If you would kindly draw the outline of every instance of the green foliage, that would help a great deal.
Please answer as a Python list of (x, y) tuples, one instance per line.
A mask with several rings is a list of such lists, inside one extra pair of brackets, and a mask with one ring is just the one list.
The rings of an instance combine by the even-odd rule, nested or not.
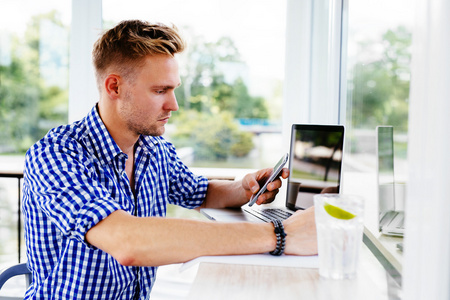
[[(381, 44), (384, 49), (382, 54), (378, 59), (366, 60), (358, 62), (354, 65), (353, 74), (351, 95), (352, 103), (352, 110), (357, 113), (352, 115), (352, 123), (354, 127), (372, 129), (379, 125), (394, 125), (396, 132), (407, 132), (408, 120), (410, 72), (409, 68), (411, 59), (410, 47), (411, 43), (411, 33), (407, 31), (404, 27), (399, 27), (395, 31), (389, 30), (383, 35)], [(372, 43), (360, 43), (361, 53), (365, 53), (370, 52), (369, 45)]]
[(240, 55), (233, 41), (226, 36), (214, 43), (204, 42), (197, 36), (190, 45), (184, 57), (184, 63), (185, 69), (180, 70), (181, 78), (183, 85), (175, 91), (180, 108), (175, 117), (178, 123), (177, 130), (174, 137), (176, 146), (193, 146), (196, 160), (224, 160), (230, 155), (241, 157), (246, 155), (253, 149), (252, 134), (240, 131), (238, 126), (234, 124), (233, 119), (246, 118), (269, 119), (269, 114), (265, 98), (251, 96), (242, 77), (238, 76), (230, 81), (225, 79), (226, 69), (245, 69), (245, 65), (240, 59)]
[(244, 81), (241, 76), (226, 80), (225, 77), (226, 70), (245, 69), (245, 64), (241, 61), (239, 52), (234, 44), (233, 40), (228, 37), (222, 37), (216, 43), (209, 42), (205, 42), (199, 37), (195, 37), (190, 45), (184, 57), (184, 63), (185, 69), (180, 70), (183, 86), (175, 91), (180, 108), (180, 111), (193, 109), (205, 113), (210, 113), (213, 111), (228, 111), (236, 118), (268, 118), (269, 115), (265, 99), (258, 97), (253, 97), (249, 95), (248, 89)]
[[(68, 96), (67, 89), (49, 85), (41, 76), (40, 63), (40, 57), (45, 49), (41, 48), (40, 28), (43, 21), (49, 21), (54, 25), (63, 28), (56, 13), (52, 12), (47, 14), (33, 17), (28, 25), (23, 39), (17, 36), (11, 36), (11, 49), (6, 49), (11, 55), (9, 64), (0, 66), (0, 152), (20, 153), (25, 151), (51, 128), (67, 122), (67, 116)], [(64, 28), (67, 33), (68, 29)]]
[(194, 110), (190, 110), (185, 112), (177, 118), (176, 123), (178, 131), (173, 136), (173, 142), (177, 147), (190, 146), (194, 148), (194, 155), (196, 160), (225, 160), (231, 154), (238, 157), (247, 155), (250, 150), (254, 147), (251, 134), (244, 132), (240, 132), (230, 113), (228, 112), (223, 112), (215, 114), (206, 114), (198, 112)]
[(252, 134), (248, 132), (234, 132), (233, 134), (233, 138), (234, 142), (231, 146), (230, 150), (232, 155), (236, 157), (245, 157), (254, 147), (254, 145), (252, 139)]
[(232, 113), (235, 118), (245, 118), (268, 119), (269, 115), (265, 100), (261, 97), (253, 97), (249, 95), (247, 87), (241, 78), (238, 78), (232, 86), (225, 83), (222, 83), (216, 87), (212, 95), (212, 105), (216, 107), (221, 111), (228, 111)]

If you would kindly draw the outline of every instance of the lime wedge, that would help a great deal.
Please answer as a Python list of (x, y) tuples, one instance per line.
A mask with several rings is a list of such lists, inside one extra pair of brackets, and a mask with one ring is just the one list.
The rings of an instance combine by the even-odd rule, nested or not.
[(339, 207), (332, 205), (328, 203), (325, 203), (324, 206), (325, 211), (330, 215), (335, 218), (340, 219), (347, 220), (352, 219), (357, 216)]

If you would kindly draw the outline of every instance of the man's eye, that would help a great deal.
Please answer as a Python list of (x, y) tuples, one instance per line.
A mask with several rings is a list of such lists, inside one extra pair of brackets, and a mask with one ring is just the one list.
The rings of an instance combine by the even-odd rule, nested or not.
[(166, 91), (164, 90), (156, 90), (155, 92), (158, 94), (162, 94)]

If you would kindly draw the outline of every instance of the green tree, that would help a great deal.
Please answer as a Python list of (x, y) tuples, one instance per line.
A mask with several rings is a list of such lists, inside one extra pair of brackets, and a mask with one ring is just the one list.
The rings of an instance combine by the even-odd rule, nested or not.
[[(354, 65), (353, 72), (354, 73), (351, 94), (353, 110), (359, 113), (352, 116), (352, 123), (355, 127), (372, 129), (379, 125), (392, 125), (400, 132), (406, 132), (408, 124), (408, 117), (410, 73), (410, 67), (411, 55), (410, 51), (411, 41), (411, 34), (405, 27), (399, 27), (395, 30), (390, 30), (383, 34), (381, 44), (384, 49), (380, 58), (369, 62), (365, 61), (358, 62)], [(360, 43), (361, 53), (370, 51), (370, 43)]]
[(194, 157), (198, 160), (225, 160), (230, 154), (239, 157), (247, 155), (249, 151), (253, 148), (252, 134), (245, 132), (241, 132), (236, 124), (233, 120), (233, 116), (229, 112), (224, 112), (208, 114), (203, 113), (193, 110), (185, 112), (178, 120), (177, 132), (172, 137), (178, 141), (177, 146), (192, 146), (194, 149)]
[(177, 97), (180, 107), (180, 111), (192, 109), (206, 113), (211, 113), (211, 111), (226, 111), (230, 112), (237, 118), (268, 118), (268, 111), (265, 99), (261, 97), (253, 97), (249, 95), (247, 87), (241, 77), (235, 78), (233, 82), (226, 82), (224, 74), (224, 68), (233, 64), (238, 64), (245, 65), (241, 60), (239, 52), (231, 38), (227, 37), (222, 37), (216, 42), (205, 42), (199, 37), (195, 37), (189, 46), (187, 52), (183, 58), (183, 63), (184, 69), (181, 70), (181, 77), (183, 84), (182, 88), (177, 89)]
[(186, 146), (193, 146), (196, 159), (223, 160), (230, 155), (239, 156), (246, 156), (254, 146), (252, 140), (252, 134), (242, 132), (232, 119), (245, 118), (252, 118), (269, 119), (269, 114), (265, 99), (261, 97), (254, 97), (249, 94), (247, 86), (241, 77), (234, 78), (232, 82), (226, 79), (225, 72), (227, 68), (246, 66), (241, 60), (239, 52), (231, 38), (224, 37), (215, 42), (205, 42), (199, 37), (194, 37), (185, 54), (181, 58), (181, 67), (180, 72), (182, 83), (182, 87), (176, 90), (180, 110), (175, 115), (174, 119), (178, 124), (177, 131), (173, 137), (173, 142), (177, 147)]
[(212, 107), (217, 107), (219, 111), (227, 111), (232, 113), (235, 118), (249, 118), (268, 119), (269, 115), (264, 98), (260, 97), (253, 97), (249, 95), (247, 87), (241, 78), (239, 78), (231, 85), (222, 82), (213, 88), (213, 92), (211, 97)]
[(67, 110), (68, 98), (67, 89), (48, 84), (41, 74), (41, 57), (43, 49), (41, 42), (42, 24), (47, 21), (65, 31), (64, 36), (53, 38), (68, 38), (68, 29), (63, 26), (56, 12), (34, 16), (28, 25), (23, 39), (18, 36), (11, 36), (11, 57), (9, 65), (0, 65), (0, 151), (15, 152), (24, 152), (35, 142), (43, 136), (50, 128), (67, 122)]

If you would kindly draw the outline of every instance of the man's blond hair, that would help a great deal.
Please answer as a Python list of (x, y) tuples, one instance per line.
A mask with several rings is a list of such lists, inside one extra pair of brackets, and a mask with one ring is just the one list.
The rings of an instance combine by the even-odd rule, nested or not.
[(101, 94), (102, 83), (110, 71), (117, 72), (127, 80), (132, 80), (136, 70), (143, 64), (144, 58), (150, 55), (164, 54), (172, 56), (175, 54), (183, 51), (185, 47), (185, 43), (175, 26), (169, 26), (159, 23), (153, 23), (137, 20), (130, 20), (121, 22), (113, 28), (107, 31), (98, 39), (94, 45), (92, 56), (96, 74), (97, 84)]

